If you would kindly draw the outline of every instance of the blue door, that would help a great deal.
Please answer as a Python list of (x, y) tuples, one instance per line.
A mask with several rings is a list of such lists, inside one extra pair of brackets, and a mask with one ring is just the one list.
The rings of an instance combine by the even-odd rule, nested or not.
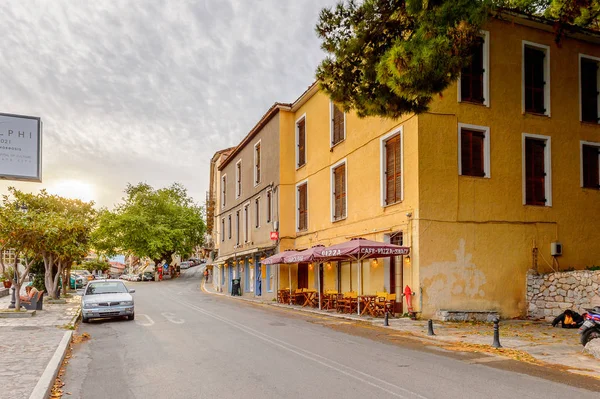
[(262, 281), (261, 270), (261, 266), (258, 261), (258, 259), (255, 259), (256, 264), (255, 275), (256, 280), (255, 287), (255, 292), (256, 296), (261, 296), (262, 292)]
[(231, 293), (232, 291), (232, 285), (233, 273), (233, 269), (231, 265), (228, 268), (229, 272), (228, 287), (229, 285), (228, 292)]

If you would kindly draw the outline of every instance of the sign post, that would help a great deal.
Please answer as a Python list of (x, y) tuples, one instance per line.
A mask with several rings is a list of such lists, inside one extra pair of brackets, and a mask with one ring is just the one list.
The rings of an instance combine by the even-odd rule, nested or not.
[(16, 180), (38, 182), (42, 182), (42, 125), (41, 118), (37, 117), (18, 115), (0, 113), (0, 179)]

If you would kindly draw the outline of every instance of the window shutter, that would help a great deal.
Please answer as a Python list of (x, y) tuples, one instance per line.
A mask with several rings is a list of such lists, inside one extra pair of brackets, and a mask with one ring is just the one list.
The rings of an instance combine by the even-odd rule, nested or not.
[(338, 143), (344, 139), (344, 113), (333, 103), (333, 112), (332, 123), (333, 129), (332, 146)]
[(546, 112), (544, 101), (545, 103), (544, 94), (545, 79), (544, 72), (544, 62), (545, 54), (543, 50), (533, 48), (529, 47), (525, 47), (525, 108), (527, 112), (538, 113), (542, 114)]
[(345, 165), (344, 165), (340, 167), (340, 174), (342, 194), (341, 197), (341, 216), (342, 218), (346, 217), (346, 184), (345, 169)]
[(386, 142), (386, 198), (386, 204), (391, 204), (395, 202), (395, 193), (394, 176), (395, 170), (394, 163), (395, 159), (394, 154), (394, 146), (392, 140)]
[(583, 187), (588, 188), (593, 188), (597, 189), (600, 188), (599, 169), (599, 148), (594, 146), (585, 145), (582, 147), (583, 167)]
[(581, 98), (582, 120), (588, 122), (598, 123), (598, 81), (597, 77), (598, 71), (598, 63), (593, 60), (582, 58), (581, 61)]
[(543, 140), (532, 139), (526, 138), (526, 203), (530, 205), (546, 205), (545, 178), (545, 144)]
[(298, 167), (299, 167), (305, 164), (306, 160), (305, 153), (305, 119), (302, 119), (302, 120), (298, 122)]
[(461, 132), (461, 174), (468, 176), (472, 175), (471, 161), (472, 157), (471, 150), (471, 144), (472, 136), (471, 131), (462, 129)]
[(484, 40), (481, 37), (474, 46), (471, 58), (471, 63), (461, 71), (461, 101), (480, 103), (484, 103), (483, 88), (483, 77), (485, 71), (483, 67)]
[(304, 184), (298, 187), (299, 206), (298, 230), (303, 230), (307, 229), (307, 186), (308, 185)]
[(256, 147), (256, 166), (255, 164), (256, 170), (256, 178), (255, 182), (257, 185), (260, 181), (260, 164), (261, 148), (259, 143)]
[(334, 219), (339, 219), (345, 216), (344, 202), (345, 193), (344, 182), (344, 165), (337, 167), (334, 171), (335, 190), (334, 195)]

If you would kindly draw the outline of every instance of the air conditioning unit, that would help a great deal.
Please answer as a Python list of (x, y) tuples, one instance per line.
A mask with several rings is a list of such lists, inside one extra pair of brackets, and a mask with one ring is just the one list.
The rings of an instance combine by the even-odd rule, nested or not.
[(562, 249), (563, 251), (562, 244), (559, 242), (552, 242), (551, 245), (551, 256), (561, 256), (562, 254)]

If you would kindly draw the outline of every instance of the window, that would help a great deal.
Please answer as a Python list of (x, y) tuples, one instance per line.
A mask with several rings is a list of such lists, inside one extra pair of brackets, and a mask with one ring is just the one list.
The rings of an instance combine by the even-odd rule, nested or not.
[(331, 146), (334, 146), (345, 139), (345, 114), (332, 102), (330, 102), (331, 130)]
[(244, 213), (243, 218), (244, 216), (244, 241), (246, 244), (249, 240), (249, 223), (250, 217), (249, 213), (250, 203), (246, 203), (248, 204), (245, 204), (243, 209)]
[(228, 217), (228, 225), (229, 231), (228, 238), (231, 239), (232, 237), (232, 219), (230, 214)]
[(236, 198), (238, 198), (241, 196), (242, 188), (242, 181), (241, 183), (242, 177), (242, 162), (240, 159), (236, 164)]
[(580, 54), (579, 58), (580, 62), (580, 101), (581, 121), (595, 123), (599, 123), (599, 105), (598, 96), (600, 91), (598, 74), (600, 58), (587, 57)]
[(306, 117), (304, 114), (296, 123), (296, 163), (298, 168), (304, 166), (306, 162)]
[(458, 139), (459, 143), (459, 174), (465, 176), (490, 177), (490, 155), (489, 132), (489, 128), (485, 127), (465, 124), (459, 124), (459, 135)]
[(474, 46), (470, 65), (462, 69), (458, 87), (459, 95), (459, 101), (486, 105), (489, 106), (488, 95), (489, 97), (489, 81), (488, 77), (489, 55), (489, 32), (484, 31), (479, 39)]
[(259, 142), (255, 144), (254, 149), (254, 186), (258, 185), (261, 181), (261, 142), (259, 139)]
[(551, 206), (551, 196), (550, 137), (544, 136), (524, 134), (523, 139), (524, 140), (523, 147), (524, 154), (523, 155), (524, 165), (523, 169), (524, 177), (524, 204), (528, 205), (547, 206)]
[(600, 143), (581, 142), (582, 177), (581, 185), (585, 188), (600, 189)]
[(255, 199), (255, 227), (258, 228), (260, 227), (260, 197), (259, 197)]
[(221, 189), (221, 203), (223, 209), (226, 205), (226, 192), (227, 176), (225, 175), (222, 176)]
[(533, 43), (523, 41), (523, 102), (524, 112), (539, 114), (550, 116), (550, 84), (549, 61), (549, 47)]
[(307, 230), (308, 224), (308, 210), (307, 181), (297, 184), (297, 194), (296, 198), (297, 212), (296, 218), (297, 222), (297, 231), (303, 231)]
[(381, 184), (382, 190), (381, 194), (382, 202), (382, 206), (390, 205), (402, 201), (403, 197), (403, 182), (402, 141), (402, 128), (399, 129), (381, 138), (381, 165), (382, 177)]
[(346, 218), (346, 207), (347, 203), (346, 192), (346, 165), (344, 160), (331, 167), (331, 176), (333, 192), (332, 193), (332, 222)]
[(271, 222), (272, 218), (272, 190), (268, 190), (266, 193), (267, 199), (267, 204), (266, 221), (267, 223)]
[(221, 219), (221, 241), (224, 242), (225, 238), (225, 219)]
[(239, 245), (240, 243), (240, 210), (236, 211), (236, 245)]

